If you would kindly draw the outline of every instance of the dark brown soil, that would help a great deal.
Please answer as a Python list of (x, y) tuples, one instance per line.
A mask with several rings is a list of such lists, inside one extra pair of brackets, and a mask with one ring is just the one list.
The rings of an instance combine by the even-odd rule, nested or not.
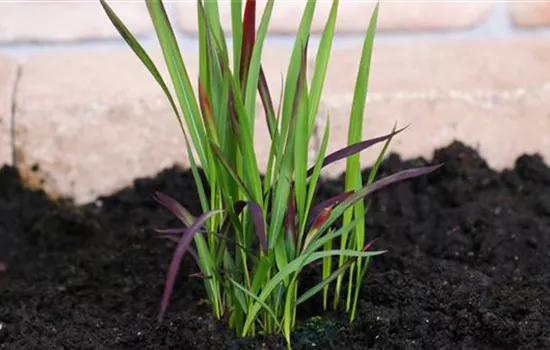
[[(457, 143), (436, 152), (433, 162), (444, 162), (446, 166), (430, 176), (400, 184), (375, 196), (367, 225), (369, 238), (378, 237), (377, 248), (387, 249), (389, 253), (376, 259), (364, 283), (358, 318), (354, 324), (341, 323), (338, 317), (325, 318), (313, 327), (302, 326), (295, 336), (296, 349), (344, 349), (550, 349), (550, 170), (538, 156), (523, 156), (517, 160), (515, 169), (499, 173), (490, 170), (476, 152)], [(153, 179), (137, 179), (134, 186), (85, 207), (75, 207), (68, 202), (51, 202), (42, 193), (25, 189), (15, 169), (4, 167), (0, 174), (0, 349), (26, 350), (31, 349), (284, 349), (284, 342), (277, 337), (237, 340), (232, 333), (209, 317), (200, 281), (184, 276), (197, 271), (189, 259), (185, 261), (173, 301), (162, 326), (156, 320), (166, 267), (171, 258), (172, 243), (154, 237), (150, 228), (177, 225), (176, 221), (150, 197), (158, 189), (176, 197), (196, 214), (198, 205), (191, 176), (177, 169), (166, 170)], [(392, 155), (381, 170), (386, 173), (425, 164), (424, 160), (403, 161)], [(318, 298), (300, 311), (304, 316), (313, 316), (312, 310), (321, 310)], [(340, 182), (322, 186), (321, 198), (338, 191)]]

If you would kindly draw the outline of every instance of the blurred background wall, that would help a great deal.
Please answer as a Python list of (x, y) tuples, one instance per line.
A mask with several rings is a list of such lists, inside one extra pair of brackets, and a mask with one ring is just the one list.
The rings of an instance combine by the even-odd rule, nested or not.
[[(176, 164), (187, 166), (182, 137), (164, 96), (146, 71), (121, 40), (96, 1), (41, 1), (0, 2), (0, 164), (16, 165), (30, 183), (44, 188), (50, 193), (73, 197), (79, 202), (85, 202), (129, 184), (137, 177), (153, 175), (163, 168)], [(550, 154), (550, 1), (482, 1), (470, 0), (398, 1), (382, 0), (371, 74), (364, 135), (371, 137), (387, 132), (396, 121), (400, 125), (410, 124), (410, 128), (394, 141), (392, 150), (405, 157), (430, 157), (434, 150), (457, 140), (477, 149), (492, 167), (500, 169), (512, 166), (521, 153), (540, 153), (548, 162)], [(331, 114), (331, 148), (341, 147), (346, 141), (346, 125), (363, 37), (374, 5), (372, 1), (340, 1), (336, 39), (326, 83), (319, 120), (323, 122)], [(274, 94), (278, 95), (304, 1), (276, 1), (262, 63)], [(181, 49), (194, 83), (197, 75), (196, 5), (194, 1), (166, 1), (166, 6), (181, 43)], [(143, 1), (110, 1), (115, 10), (146, 47), (158, 52), (154, 33)], [(317, 40), (331, 5), (330, 1), (318, 1), (310, 46), (309, 69), (313, 67)], [(256, 151), (260, 159), (269, 148), (263, 118), (258, 118)], [(219, 1), (221, 18), (229, 26), (229, 2)], [(337, 176), (343, 169), (343, 165), (328, 168), (326, 176)], [(367, 165), (377, 153), (366, 152), (363, 159)]]

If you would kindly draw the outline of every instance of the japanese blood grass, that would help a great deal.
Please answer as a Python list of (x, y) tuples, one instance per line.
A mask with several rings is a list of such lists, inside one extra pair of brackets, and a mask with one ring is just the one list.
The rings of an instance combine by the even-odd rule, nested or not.
[[(335, 287), (334, 307), (338, 307), (341, 294), (345, 293), (346, 309), (355, 317), (359, 288), (371, 258), (384, 252), (368, 250), (372, 246), (365, 238), (364, 219), (366, 208), (362, 201), (370, 194), (388, 185), (434, 171), (438, 166), (409, 169), (375, 181), (376, 174), (391, 139), (403, 129), (366, 141), (361, 141), (370, 63), (378, 13), (378, 4), (371, 18), (360, 59), (349, 125), (348, 146), (327, 155), (330, 120), (324, 130), (315, 164), (308, 169), (308, 147), (313, 137), (333, 39), (339, 2), (334, 0), (318, 48), (310, 87), (306, 79), (308, 42), (316, 1), (307, 1), (297, 32), (279, 106), (276, 111), (261, 63), (262, 50), (274, 4), (268, 0), (256, 31), (256, 2), (249, 0), (243, 5), (242, 1), (231, 1), (232, 63), (216, 1), (198, 1), (199, 71), (197, 95), (194, 90), (171, 25), (162, 1), (145, 1), (157, 35), (172, 84), (174, 96), (148, 54), (104, 0), (100, 0), (105, 12), (124, 39), (147, 68), (168, 98), (182, 130), (192, 171), (198, 190), (203, 212), (197, 219), (171, 197), (160, 193), (154, 197), (183, 222), (183, 228), (158, 230), (161, 234), (177, 243), (167, 275), (159, 319), (163, 317), (168, 306), (182, 257), (187, 253), (192, 255), (201, 271), (195, 275), (202, 278), (214, 315), (218, 318), (226, 317), (230, 326), (241, 336), (277, 332), (283, 334), (289, 347), (291, 334), (296, 322), (296, 306), (322, 291), (325, 308), (328, 308), (328, 288)], [(322, 168), (342, 159), (347, 159), (345, 192), (323, 202), (313, 205)], [(259, 93), (271, 140), (264, 179), (260, 175), (253, 139), (257, 112), (256, 102)], [(301, 271), (307, 265), (317, 261), (323, 262), (323, 280), (303, 294), (297, 294)], [(366, 183), (362, 183), (358, 153), (378, 143), (385, 143)], [(208, 196), (198, 170), (199, 162), (210, 190)], [(343, 220), (341, 227), (332, 227), (340, 216)], [(333, 248), (336, 239), (340, 242), (338, 248)]]

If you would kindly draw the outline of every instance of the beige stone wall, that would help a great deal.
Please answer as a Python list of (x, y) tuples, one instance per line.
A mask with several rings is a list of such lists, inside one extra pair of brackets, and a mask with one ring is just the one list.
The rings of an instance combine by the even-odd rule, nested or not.
[[(453, 30), (472, 28), (482, 25), (491, 18), (496, 8), (502, 6), (517, 28), (545, 27), (550, 25), (550, 4), (539, 1), (511, 1), (507, 4), (501, 1), (481, 0), (456, 1), (452, 0), (421, 1), (415, 0), (391, 1), (381, 0), (381, 9), (378, 28), (381, 32)], [(43, 1), (13, 1), (0, 3), (0, 42), (7, 43), (36, 42), (60, 42), (117, 38), (117, 34), (105, 16), (98, 2), (80, 1)], [(362, 33), (366, 27), (375, 2), (371, 0), (343, 0), (340, 5), (337, 29), (338, 33)], [(295, 31), (305, 4), (304, 0), (278, 0), (272, 14), (270, 32), (274, 34), (287, 34)], [(152, 34), (153, 29), (151, 25), (144, 4), (139, 1), (113, 1), (112, 6), (119, 15), (136, 34), (143, 36)], [(176, 26), (185, 35), (192, 35), (197, 33), (196, 5), (194, 1), (167, 2), (166, 7)], [(316, 14), (313, 24), (313, 33), (321, 32), (331, 5), (331, 1), (320, 1), (317, 6)], [(223, 23), (230, 28), (230, 7), (228, 1), (221, 1), (219, 6)], [(267, 1), (259, 0), (258, 11), (262, 10)]]
[[(0, 2), (0, 164), (15, 164), (32, 183), (42, 186), (50, 193), (73, 197), (79, 202), (89, 201), (127, 185), (136, 177), (149, 176), (173, 164), (188, 165), (178, 125), (162, 93), (140, 63), (123, 44), (96, 2)], [(375, 47), (364, 133), (366, 138), (388, 132), (394, 122), (411, 127), (394, 141), (392, 150), (408, 157), (421, 156), (430, 157), (435, 147), (445, 146), (456, 139), (477, 148), (493, 167), (500, 169), (512, 166), (516, 157), (523, 153), (540, 153), (550, 162), (550, 6), (543, 2), (439, 1), (382, 1), (378, 35)], [(320, 121), (331, 113), (331, 150), (345, 144), (354, 77), (361, 48), (360, 34), (364, 33), (374, 3), (370, 1), (341, 1), (335, 46), (327, 78)], [(269, 80), (276, 92), (287, 63), (292, 41), (304, 1), (281, 0), (276, 3), (263, 62)], [(191, 76), (197, 76), (195, 3), (186, 1), (167, 2), (167, 9), (182, 40), (182, 48)], [(154, 34), (143, 2), (113, 2), (113, 6), (134, 33), (150, 47), (155, 48)], [(260, 159), (268, 150), (264, 117), (258, 116), (256, 150)], [(313, 25), (315, 35), (321, 31), (330, 6), (330, 2), (320, 1)], [(229, 26), (228, 2), (220, 2), (221, 20)], [(343, 164), (328, 168), (326, 176), (336, 176), (343, 170)], [(374, 151), (363, 155), (365, 165), (373, 160)], [(309, 67), (314, 63), (315, 43), (313, 39)]]

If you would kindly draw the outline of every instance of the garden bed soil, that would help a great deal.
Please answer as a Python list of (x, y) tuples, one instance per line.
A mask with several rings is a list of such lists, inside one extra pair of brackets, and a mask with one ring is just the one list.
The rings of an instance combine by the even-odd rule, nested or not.
[[(375, 259), (364, 282), (356, 321), (350, 326), (337, 315), (328, 315), (309, 328), (302, 326), (295, 336), (296, 349), (534, 349), (550, 349), (550, 170), (538, 156), (521, 156), (514, 169), (500, 173), (491, 170), (475, 151), (456, 142), (438, 151), (429, 163), (421, 159), (403, 161), (393, 154), (382, 166), (381, 173), (388, 174), (408, 167), (444, 162), (444, 167), (428, 176), (397, 185), (374, 196), (367, 222), (367, 234), (376, 240), (375, 248), (389, 250), (386, 254)], [(285, 349), (281, 337), (271, 336), (240, 340), (209, 315), (200, 280), (185, 277), (197, 270), (190, 259), (185, 260), (171, 305), (162, 324), (158, 324), (157, 317), (166, 269), (171, 257), (173, 243), (155, 237), (151, 227), (170, 227), (178, 224), (173, 217), (152, 199), (153, 192), (160, 191), (173, 195), (197, 215), (199, 206), (191, 175), (177, 168), (165, 170), (155, 178), (136, 180), (134, 186), (86, 206), (76, 207), (68, 201), (51, 201), (42, 192), (25, 189), (16, 170), (5, 166), (0, 172), (0, 349), (95, 349)], [(299, 311), (304, 318), (322, 314), (318, 297)], [(319, 200), (340, 191), (341, 180), (323, 184)]]

